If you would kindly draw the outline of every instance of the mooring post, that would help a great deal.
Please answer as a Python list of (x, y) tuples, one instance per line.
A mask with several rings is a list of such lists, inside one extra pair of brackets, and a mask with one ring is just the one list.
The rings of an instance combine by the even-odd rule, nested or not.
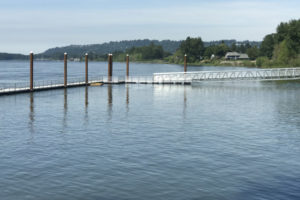
[(108, 81), (112, 81), (112, 79), (113, 71), (112, 73), (113, 67), (113, 60), (112, 56), (114, 55), (110, 54), (108, 56)]
[(110, 54), (110, 72), (109, 76), (112, 77), (113, 75), (113, 56), (114, 55)]
[(66, 89), (67, 85), (67, 53), (64, 53), (64, 86)]
[(187, 55), (185, 53), (184, 58), (184, 72), (187, 72)]
[(126, 76), (128, 79), (129, 75), (129, 56), (127, 53), (126, 58)]
[(34, 55), (32, 51), (30, 53), (30, 91), (33, 91), (33, 63)]
[(85, 80), (87, 86), (88, 84), (88, 53), (86, 53), (85, 56)]

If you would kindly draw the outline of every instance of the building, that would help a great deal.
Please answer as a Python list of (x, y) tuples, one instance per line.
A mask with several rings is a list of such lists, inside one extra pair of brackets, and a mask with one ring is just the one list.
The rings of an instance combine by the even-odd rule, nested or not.
[(242, 60), (248, 60), (249, 58), (250, 57), (246, 54), (240, 54), (240, 57), (237, 59)]
[(243, 54), (235, 52), (227, 52), (225, 56), (225, 59), (228, 60), (248, 60), (249, 58), (247, 54)]

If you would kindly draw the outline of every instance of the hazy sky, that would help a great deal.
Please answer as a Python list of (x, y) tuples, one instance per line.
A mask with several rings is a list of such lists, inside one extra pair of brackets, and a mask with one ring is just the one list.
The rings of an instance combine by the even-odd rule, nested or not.
[(280, 22), (300, 18), (300, 0), (294, 0), (212, 0), (208, 1), (200, 0), (128, 0), (124, 1), (118, 0), (23, 0), (0, 0), (0, 52), (28, 53), (32, 50), (37, 53), (42, 52), (51, 47), (61, 46), (73, 44), (90, 44), (133, 39), (156, 39), (161, 40), (166, 39), (179, 40), (184, 39), (188, 36), (196, 37), (200, 36), (205, 41), (226, 39), (249, 40), (262, 40), (265, 35), (274, 32)]

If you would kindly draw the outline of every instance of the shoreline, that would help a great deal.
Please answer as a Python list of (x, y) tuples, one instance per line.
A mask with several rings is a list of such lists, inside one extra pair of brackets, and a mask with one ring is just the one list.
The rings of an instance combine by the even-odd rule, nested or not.
[[(205, 66), (210, 66), (231, 67), (237, 67), (258, 68), (262, 69), (273, 68), (294, 68), (295, 66), (283, 65), (279, 66), (275, 65), (273, 66), (264, 66), (260, 67), (256, 65), (256, 61), (244, 60), (231, 61), (223, 60), (213, 60), (215, 61), (207, 60), (201, 60), (203, 61), (192, 63), (187, 63), (188, 66), (196, 66), (194, 67), (200, 66), (198, 67)], [(159, 64), (167, 64), (180, 65), (184, 65), (184, 63), (182, 62), (174, 63), (176, 62), (170, 62), (163, 60), (145, 60), (137, 61), (131, 60), (130, 63), (134, 63)], [(54, 59), (37, 59), (34, 61), (46, 61), (44, 62), (50, 61), (57, 62), (62, 61), (64, 60)], [(9, 59), (7, 60), (0, 60), (0, 62), (3, 61), (30, 61), (26, 59)], [(107, 62), (107, 60), (88, 60), (91, 62)], [(114, 62), (125, 63), (127, 62), (124, 60), (114, 60)], [(71, 60), (67, 60), (70, 62), (84, 62), (84, 60), (77, 61)], [(297, 67), (295, 68), (300, 67), (300, 66), (296, 66)]]

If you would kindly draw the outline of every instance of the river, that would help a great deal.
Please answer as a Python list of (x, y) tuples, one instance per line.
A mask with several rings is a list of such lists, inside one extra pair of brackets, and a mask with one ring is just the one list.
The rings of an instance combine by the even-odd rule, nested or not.
[[(121, 85), (74, 88), (5, 96), (0, 97), (0, 199), (8, 200), (65, 199), (199, 199), (300, 199), (300, 84), (296, 82), (233, 82), (231, 83), (208, 83), (195, 86), (187, 85)], [(27, 81), (28, 62), (18, 61), (0, 61), (1, 84), (17, 81)], [(63, 79), (63, 69), (62, 62), (35, 62), (36, 80)], [(132, 75), (148, 75), (155, 72), (182, 71), (183, 67), (178, 65), (140, 64), (131, 64)], [(84, 76), (84, 63), (69, 62), (69, 77)], [(90, 74), (106, 74), (107, 63), (90, 62)], [(125, 63), (114, 63), (114, 74), (119, 75), (125, 74)], [(233, 69), (221, 67), (189, 67), (190, 71), (201, 70)]]

